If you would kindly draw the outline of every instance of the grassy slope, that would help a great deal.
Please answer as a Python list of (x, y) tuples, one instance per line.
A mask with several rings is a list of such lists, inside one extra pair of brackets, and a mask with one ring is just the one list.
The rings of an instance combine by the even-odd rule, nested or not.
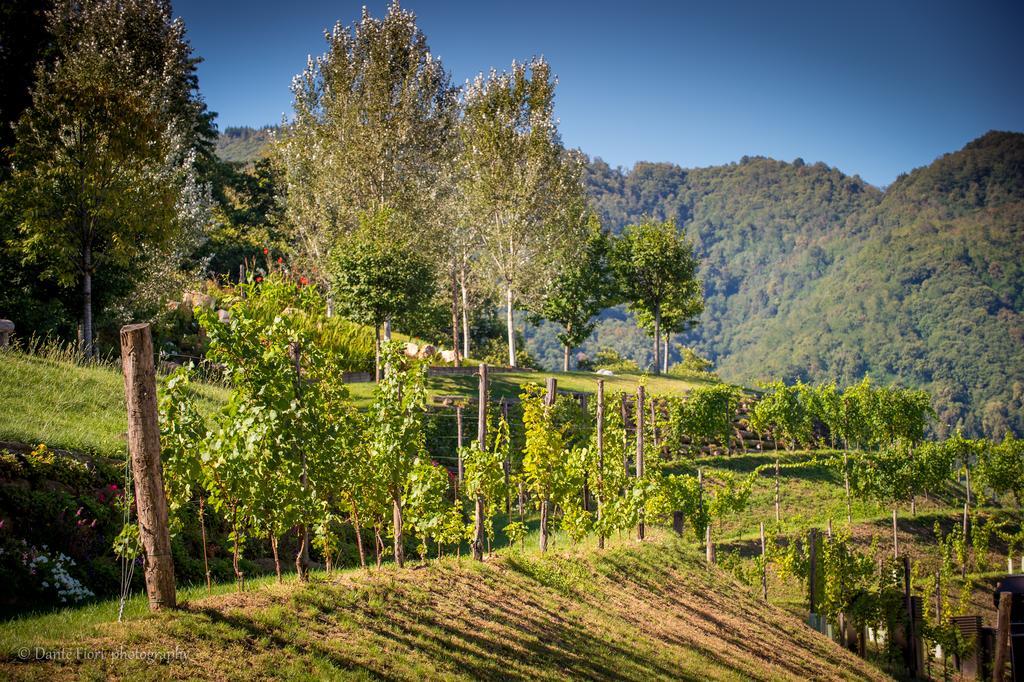
[[(0, 354), (0, 440), (33, 444), (44, 442), (51, 447), (112, 456), (123, 453), (126, 418), (123, 400), (123, 377), (115, 367), (100, 365), (81, 366), (60, 358), (51, 359), (12, 352)], [(538, 372), (492, 374), (492, 397), (518, 396), (522, 385), (533, 382), (543, 384), (549, 374)], [(429, 389), (432, 394), (475, 394), (478, 386), (476, 376), (430, 378)], [(557, 374), (560, 389), (576, 391), (595, 391), (597, 375), (581, 372)], [(684, 392), (695, 384), (691, 382), (665, 377), (650, 377), (647, 381), (648, 390), (659, 394)], [(219, 387), (200, 385), (201, 405), (209, 412), (226, 399), (227, 392)], [(606, 377), (608, 390), (634, 390), (640, 377), (632, 376)], [(358, 404), (367, 404), (375, 386), (370, 383), (350, 384), (352, 396)]]
[[(115, 367), (102, 365), (79, 365), (60, 358), (53, 359), (12, 352), (0, 353), (0, 441), (12, 441), (29, 444), (45, 443), (51, 447), (118, 457), (125, 450), (126, 419), (123, 377)], [(209, 411), (226, 398), (226, 391), (212, 386), (200, 386), (201, 406)]]
[[(266, 584), (251, 592), (200, 598), (178, 613), (134, 618), (127, 624), (73, 621), (54, 615), (0, 625), (0, 646), (8, 659), (0, 664), (0, 676), (16, 679), (105, 677), (260, 679), (268, 676), (309, 679), (626, 679), (884, 679), (877, 671), (823, 638), (780, 609), (765, 605), (722, 571), (705, 569), (700, 556), (681, 542), (660, 538), (641, 547), (627, 541), (602, 553), (586, 549), (569, 550), (542, 558), (529, 553), (501, 553), (484, 564), (448, 559), (413, 568), (317, 575), (309, 586)], [(188, 660), (158, 665), (125, 660), (18, 663), (18, 648), (59, 646), (104, 650), (184, 651)]]

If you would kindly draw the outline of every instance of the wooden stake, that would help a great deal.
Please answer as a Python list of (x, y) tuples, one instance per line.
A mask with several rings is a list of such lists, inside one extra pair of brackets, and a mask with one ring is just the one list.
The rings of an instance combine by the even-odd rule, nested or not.
[(893, 508), (892, 517), (893, 538), (894, 546), (894, 558), (898, 558), (899, 556), (898, 534), (897, 525), (897, 511)]
[(120, 332), (121, 354), (125, 388), (128, 423), (128, 446), (134, 480), (134, 486), (140, 536), (145, 558), (145, 579), (150, 609), (176, 608), (176, 593), (173, 561), (171, 556), (167, 505), (162, 476), (156, 391), (156, 380), (151, 332), (148, 323), (123, 326)]
[(760, 524), (761, 559), (761, 574), (762, 596), (766, 602), (768, 598), (767, 583), (767, 570), (765, 561), (766, 549), (766, 544), (764, 523), (763, 520)]
[[(508, 453), (508, 447), (503, 464), (503, 470), (505, 490), (510, 491), (510, 483), (511, 465)], [(508, 428), (509, 440), (511, 440), (511, 428), (508, 419), (509, 406), (505, 397), (501, 397), (501, 405), (502, 417), (505, 423)], [(506, 491), (505, 500), (505, 508), (507, 521), (511, 519), (511, 496)]]
[(712, 541), (711, 524), (709, 523), (706, 528), (705, 534), (706, 552), (706, 560), (708, 564), (714, 564), (716, 561), (715, 548)]
[(779, 459), (776, 457), (775, 464), (775, 488), (774, 492), (775, 516), (777, 522), (781, 521), (780, 492), (780, 466)]
[[(643, 385), (638, 385), (637, 391), (636, 430), (637, 437), (636, 446), (636, 478), (641, 480), (644, 476), (644, 424), (645, 418), (644, 409), (645, 391)], [(637, 536), (638, 540), (643, 541), (645, 537), (645, 527), (643, 510), (639, 510), (639, 519), (637, 529)]]
[(993, 668), (993, 682), (1003, 682), (1005, 673), (1006, 662), (1008, 655), (1008, 645), (1010, 637), (1010, 615), (1013, 594), (1009, 592), (1000, 592), (997, 617), (995, 658)]
[[(488, 389), (488, 375), (486, 363), (480, 363), (479, 370), (478, 415), (478, 446), (481, 451), (486, 451), (487, 411)], [(482, 496), (478, 494), (475, 501), (475, 511), (474, 520), (475, 532), (472, 547), (472, 553), (475, 560), (482, 561), (485, 538), (484, 519), (484, 502)]]
[[(817, 574), (818, 529), (811, 529), (808, 536), (809, 548), (809, 610), (812, 620), (816, 615)], [(817, 628), (817, 622), (813, 623)]]
[[(598, 455), (598, 476), (596, 502), (597, 506), (597, 520), (601, 522), (603, 511), (604, 483), (603, 475), (604, 461), (604, 418), (605, 400), (604, 391), (605, 387), (603, 379), (597, 379), (596, 431), (596, 435)], [(603, 531), (599, 530), (598, 535), (598, 549), (604, 549), (605, 543)]]
[(463, 414), (461, 405), (456, 405), (457, 446), (457, 480), (458, 488), (461, 489), (464, 482), (464, 464), (462, 450), (464, 445), (463, 428)]
[[(541, 553), (546, 552), (548, 543), (548, 531), (550, 510), (549, 507), (550, 502), (546, 496), (540, 501), (541, 507), (540, 532), (539, 542)], [(555, 405), (557, 398), (557, 381), (555, 377), (548, 377), (545, 398), (545, 406), (549, 409)]]
[(845, 448), (843, 454), (844, 478), (844, 486), (845, 490), (847, 514), (848, 524), (852, 524), (852, 513), (849, 476), (848, 454)]

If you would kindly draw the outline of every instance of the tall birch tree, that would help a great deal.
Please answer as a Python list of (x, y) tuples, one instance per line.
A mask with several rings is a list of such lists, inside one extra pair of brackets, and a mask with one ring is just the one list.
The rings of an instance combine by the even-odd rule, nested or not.
[(459, 163), (462, 194), (479, 243), (481, 254), (505, 300), (509, 364), (516, 367), (515, 308), (538, 297), (548, 274), (556, 270), (567, 251), (584, 243), (586, 221), (579, 219), (584, 210), (579, 158), (563, 149), (553, 112), (555, 82), (549, 64), (539, 57), (527, 63), (513, 63), (509, 72), (480, 74), (464, 89)]
[(383, 18), (375, 18), (364, 8), (360, 20), (353, 26), (338, 24), (324, 34), (329, 48), (324, 55), (308, 59), (306, 69), (293, 79), (294, 118), (275, 142), (275, 154), (283, 169), (287, 193), (287, 214), (299, 256), (311, 273), (321, 273), (326, 257), (341, 236), (356, 228), (360, 216), (371, 216), (389, 209), (395, 229), (380, 239), (432, 248), (440, 178), (451, 159), (454, 127), (457, 121), (457, 92), (440, 60), (431, 51), (413, 13), (399, 7), (397, 2), (390, 5)]

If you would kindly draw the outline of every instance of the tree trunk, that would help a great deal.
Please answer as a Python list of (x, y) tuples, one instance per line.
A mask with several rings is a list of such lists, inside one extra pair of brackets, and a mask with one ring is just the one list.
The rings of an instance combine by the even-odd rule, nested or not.
[(92, 295), (92, 262), (91, 245), (87, 245), (83, 251), (82, 306), (82, 345), (81, 352), (87, 357), (92, 357), (94, 351), (93, 334)]
[(461, 367), (461, 352), (459, 338), (458, 299), (458, 291), (455, 271), (453, 267), (452, 272), (452, 292), (451, 311), (452, 329), (453, 351), (455, 356), (454, 362), (455, 367)]
[(468, 358), (470, 354), (470, 339), (469, 328), (468, 305), (468, 295), (467, 276), (465, 266), (463, 262), (460, 273), (461, 305), (462, 329), (463, 357)]
[(514, 305), (514, 296), (511, 284), (506, 287), (506, 315), (507, 319), (508, 353), (510, 367), (516, 367), (516, 350), (513, 307)]
[(308, 581), (308, 567), (310, 563), (309, 552), (309, 545), (310, 545), (308, 528), (306, 524), (302, 524), (298, 527), (299, 545), (295, 559), (295, 564), (298, 577), (300, 581)]
[(375, 381), (379, 383), (382, 379), (381, 364), (381, 329), (378, 323), (375, 327)]
[(664, 336), (664, 344), (663, 371), (667, 374), (669, 367), (669, 350), (670, 338), (671, 334), (667, 331)]
[(548, 530), (549, 500), (545, 497), (541, 502), (541, 509), (539, 546), (542, 553), (547, 551)]
[(563, 348), (563, 371), (568, 372), (570, 368), (570, 353), (571, 349), (567, 344)]
[(385, 341), (391, 341), (392, 339), (391, 319), (389, 317), (384, 320), (383, 332)]
[(360, 562), (360, 566), (365, 569), (367, 567), (364, 548), (362, 541), (360, 525), (357, 509), (354, 498), (351, 498), (350, 501), (352, 513), (351, 514), (351, 519), (356, 537), (356, 541)]
[(655, 306), (654, 333), (654, 374), (660, 374), (660, 343), (661, 339), (660, 334), (660, 327), (661, 315), (660, 306)]
[(393, 498), (393, 514), (394, 536), (394, 553), (396, 564), (400, 567), (404, 567), (405, 555), (404, 557), (403, 532), (403, 519), (400, 499), (396, 494)]
[(282, 573), (278, 548), (278, 540), (275, 534), (271, 531), (270, 536), (270, 540), (272, 551), (275, 567), (275, 571), (278, 583), (282, 583)]

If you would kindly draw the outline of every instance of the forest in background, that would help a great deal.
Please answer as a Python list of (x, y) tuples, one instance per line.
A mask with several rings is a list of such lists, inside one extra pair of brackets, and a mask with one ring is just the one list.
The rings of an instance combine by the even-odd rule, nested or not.
[[(645, 216), (678, 221), (694, 244), (705, 294), (705, 310), (697, 326), (676, 337), (670, 354), (677, 360), (681, 343), (711, 360), (723, 380), (751, 385), (768, 378), (856, 381), (866, 373), (883, 382), (894, 381), (930, 390), (938, 412), (937, 429), (944, 434), (959, 428), (970, 434), (1024, 433), (1024, 134), (990, 132), (957, 151), (904, 175), (884, 191), (825, 164), (751, 157), (723, 166), (689, 169), (668, 163), (639, 162), (631, 169), (613, 168), (597, 157), (586, 164), (585, 181), (592, 206), (613, 234)], [(592, 360), (600, 349), (612, 349), (643, 367), (651, 361), (650, 339), (622, 305), (603, 312), (594, 334), (578, 349)], [(562, 355), (555, 324), (544, 322), (524, 328), (528, 353), (547, 369), (560, 367)], [(236, 163), (258, 158), (266, 130), (235, 129), (219, 138), (217, 152)], [(250, 156), (238, 156), (240, 143), (252, 150)]]

